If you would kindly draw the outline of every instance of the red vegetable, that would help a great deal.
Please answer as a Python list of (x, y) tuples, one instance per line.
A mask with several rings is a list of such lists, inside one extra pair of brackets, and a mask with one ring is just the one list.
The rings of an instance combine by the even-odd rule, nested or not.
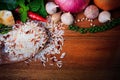
[[(31, 19), (40, 21), (47, 22), (47, 20), (38, 14), (31, 11), (28, 11), (28, 17)], [(19, 13), (19, 9), (21, 9), (19, 7), (14, 10), (16, 11), (14, 12)]]
[(28, 17), (34, 20), (37, 20), (45, 22), (48, 21), (46, 19), (36, 13), (29, 11), (28, 12)]

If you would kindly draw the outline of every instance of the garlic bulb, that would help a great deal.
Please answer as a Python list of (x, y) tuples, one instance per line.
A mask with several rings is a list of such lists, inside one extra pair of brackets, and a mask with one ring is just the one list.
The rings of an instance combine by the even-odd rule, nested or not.
[(89, 6), (85, 9), (84, 14), (87, 18), (92, 19), (96, 19), (94, 18), (98, 17), (99, 13), (99, 9), (94, 5), (91, 5)]
[(58, 13), (53, 14), (51, 20), (52, 18), (52, 21), (56, 23), (56, 22), (60, 21), (61, 13), (62, 12), (58, 12)]
[(110, 20), (111, 20), (111, 13), (107, 11), (102, 11), (99, 15), (98, 20), (100, 23), (104, 23)]
[(73, 14), (67, 13), (63, 13), (61, 17), (62, 24), (63, 23), (66, 25), (71, 25), (73, 23), (74, 19), (72, 15)]
[(57, 9), (58, 5), (57, 5), (53, 2), (48, 2), (46, 5), (46, 10), (48, 14), (53, 14), (57, 12)]

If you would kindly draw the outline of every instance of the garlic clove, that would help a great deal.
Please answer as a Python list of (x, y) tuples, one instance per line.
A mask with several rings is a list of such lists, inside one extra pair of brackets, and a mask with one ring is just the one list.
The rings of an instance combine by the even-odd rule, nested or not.
[(102, 11), (99, 15), (98, 20), (100, 23), (104, 23), (110, 20), (111, 20), (111, 13), (107, 11)]
[(60, 12), (53, 14), (51, 20), (56, 23), (56, 22), (60, 21), (61, 13), (63, 12)]
[(70, 25), (73, 24), (74, 20), (74, 16), (73, 18), (72, 14), (68, 13), (63, 13), (61, 16), (61, 22), (66, 25)]
[(46, 7), (46, 10), (48, 14), (53, 14), (57, 12), (57, 7), (60, 7), (53, 2), (48, 2), (45, 7)]

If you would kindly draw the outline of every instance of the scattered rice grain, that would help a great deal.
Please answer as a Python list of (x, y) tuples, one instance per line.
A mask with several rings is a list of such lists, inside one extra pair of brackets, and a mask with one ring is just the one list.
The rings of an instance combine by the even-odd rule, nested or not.
[(65, 52), (61, 54), (60, 58), (64, 58), (66, 54)]
[[(43, 49), (44, 50), (39, 51), (41, 52), (36, 55), (35, 56), (35, 60), (39, 60), (42, 61), (43, 66), (46, 66), (47, 61), (49, 64), (50, 65), (55, 65), (53, 63), (56, 63), (59, 68), (61, 68), (63, 64), (57, 61), (59, 60), (57, 59), (56, 55), (60, 55), (60, 50), (61, 52), (64, 41), (63, 34), (64, 36), (64, 32), (63, 28), (64, 30), (63, 23), (59, 23), (55, 24), (57, 23), (53, 23), (51, 22), (51, 18), (49, 15), (48, 20), (48, 24), (47, 22), (46, 27), (49, 37), (48, 42), (47, 43)], [(50, 56), (48, 55), (52, 55), (54, 56), (48, 57), (44, 56), (46, 55)], [(52, 63), (49, 63), (49, 59), (50, 61), (54, 60), (54, 62)], [(61, 60), (63, 57), (62, 55), (62, 57)]]
[(80, 22), (80, 19), (77, 19), (77, 22)]

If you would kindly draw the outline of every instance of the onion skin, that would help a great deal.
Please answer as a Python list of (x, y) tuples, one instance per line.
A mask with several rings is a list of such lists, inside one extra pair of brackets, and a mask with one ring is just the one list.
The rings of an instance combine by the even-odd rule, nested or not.
[(57, 5), (59, 5), (60, 9), (65, 12), (77, 13), (83, 11), (89, 3), (91, 1), (89, 0), (54, 0)]

